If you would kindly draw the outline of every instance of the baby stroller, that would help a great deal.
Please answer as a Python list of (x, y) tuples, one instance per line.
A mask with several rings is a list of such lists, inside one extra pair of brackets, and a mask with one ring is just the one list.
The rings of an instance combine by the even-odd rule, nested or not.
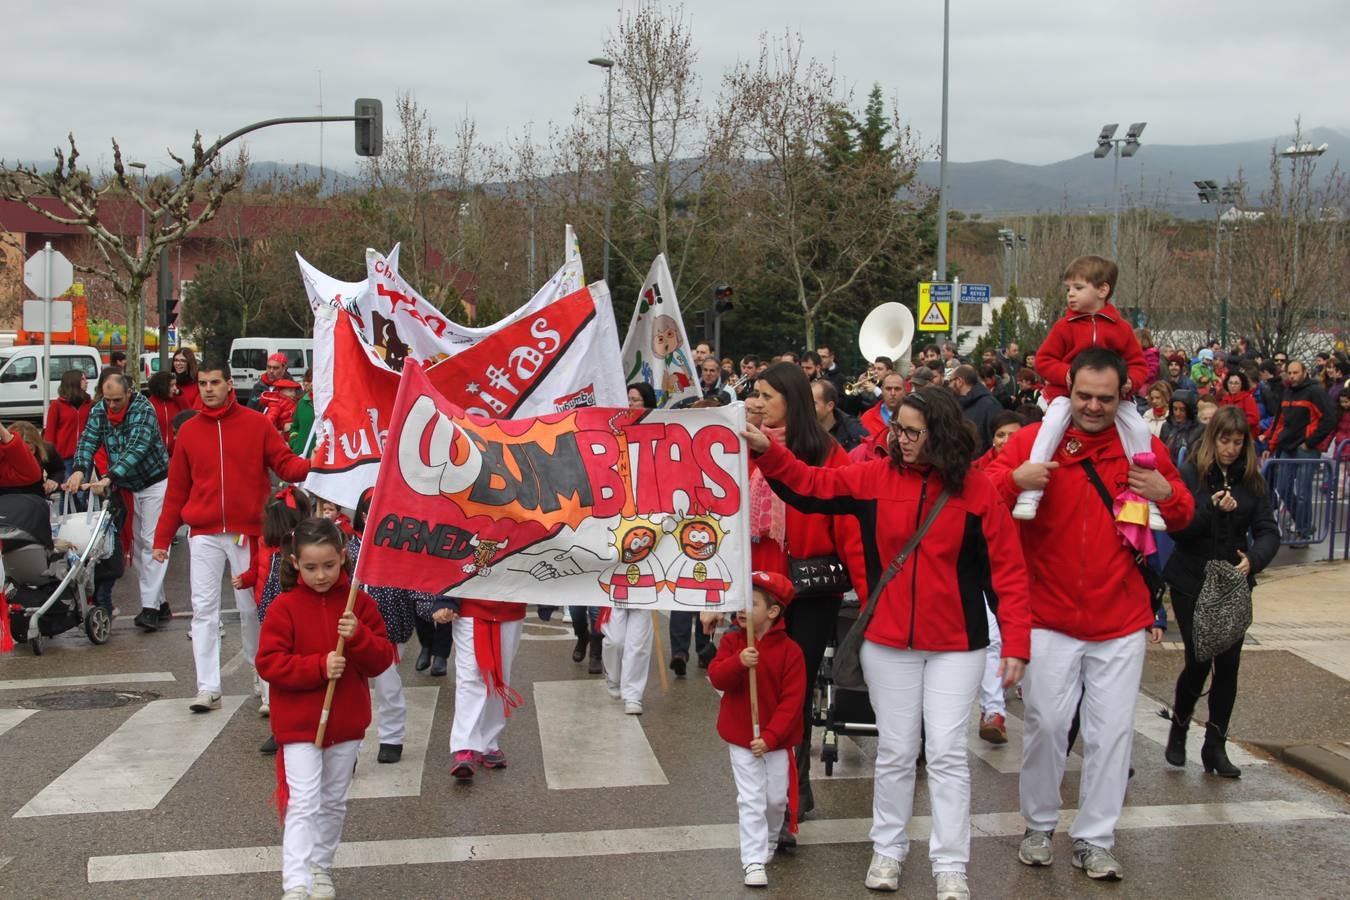
[[(116, 552), (108, 507), (97, 497), (91, 497), (88, 511), (53, 515), (52, 505), (42, 497), (31, 494), (0, 495), (0, 545), (3, 549), (3, 591), (14, 642), (27, 641), (34, 655), (42, 654), (41, 638), (55, 636), (82, 624), (89, 640), (98, 646), (107, 642), (111, 631), (110, 611), (93, 603), (94, 565)], [(64, 494), (59, 502), (63, 510), (70, 499)]]
[(839, 758), (838, 739), (840, 735), (854, 736), (859, 735), (875, 736), (878, 732), (874, 712), (867, 692), (840, 688), (833, 683), (832, 671), (835, 648), (857, 620), (861, 610), (857, 596), (850, 592), (845, 597), (836, 621), (836, 630), (826, 649), (813, 694), (812, 725), (823, 727), (821, 758), (827, 775), (832, 775), (834, 766)]

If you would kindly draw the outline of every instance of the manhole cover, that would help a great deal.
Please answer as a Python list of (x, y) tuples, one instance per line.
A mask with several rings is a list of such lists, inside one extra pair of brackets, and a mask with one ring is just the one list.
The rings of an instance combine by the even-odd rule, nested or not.
[(116, 708), (132, 704), (148, 702), (159, 698), (159, 694), (149, 691), (126, 691), (99, 689), (60, 691), (42, 695), (21, 701), (19, 705), (24, 708), (54, 710), (79, 710)]

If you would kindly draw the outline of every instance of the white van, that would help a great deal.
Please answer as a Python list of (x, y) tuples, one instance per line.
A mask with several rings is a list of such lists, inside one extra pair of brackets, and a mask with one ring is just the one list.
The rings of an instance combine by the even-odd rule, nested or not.
[(229, 361), (236, 393), (252, 391), (265, 369), (267, 357), (279, 351), (287, 356), (290, 376), (298, 382), (313, 363), (313, 338), (239, 338), (232, 341)]
[[(18, 418), (40, 420), (43, 414), (41, 384), (39, 377), (43, 361), (43, 346), (23, 345), (0, 349), (0, 418), (7, 420)], [(75, 345), (50, 345), (50, 399), (55, 400), (60, 381), (65, 372), (72, 369), (82, 369), (89, 378), (91, 395), (102, 365), (100, 353), (95, 347)]]

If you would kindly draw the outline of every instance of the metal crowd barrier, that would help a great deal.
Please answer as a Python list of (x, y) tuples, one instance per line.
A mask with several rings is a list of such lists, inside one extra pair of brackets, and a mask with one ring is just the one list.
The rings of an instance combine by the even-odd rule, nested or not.
[(1350, 473), (1350, 466), (1335, 453), (1331, 458), (1270, 458), (1263, 464), (1262, 474), (1266, 481), (1279, 528), (1281, 545), (1312, 545), (1328, 542), (1328, 560), (1334, 559), (1338, 533), (1344, 541), (1343, 558), (1350, 558), (1350, 499), (1347, 495), (1347, 477)]

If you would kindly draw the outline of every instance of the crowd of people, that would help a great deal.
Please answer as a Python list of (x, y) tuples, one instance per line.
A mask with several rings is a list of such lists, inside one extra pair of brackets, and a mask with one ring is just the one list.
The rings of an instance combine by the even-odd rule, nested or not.
[[(1118, 270), (1102, 257), (1081, 257), (1064, 271), (1067, 310), (1038, 349), (1025, 353), (1014, 343), (967, 362), (952, 343), (919, 347), (912, 363), (877, 357), (856, 380), (843, 374), (831, 349), (719, 361), (706, 343), (693, 348), (703, 406), (745, 402), (753, 606), (728, 623), (719, 615), (671, 614), (669, 668), (684, 679), (692, 657), (722, 695), (716, 730), (728, 744), (736, 786), (744, 884), (766, 886), (772, 855), (795, 847), (796, 822), (817, 805), (810, 779), (812, 692), (847, 596), (859, 598), (860, 665), (878, 729), (868, 889), (895, 891), (907, 855), (918, 765), (925, 765), (932, 816), (929, 856), (939, 898), (969, 898), (970, 788), (966, 732), (978, 697), (980, 740), (1007, 742), (1005, 692), (1017, 686), (1026, 710), (1019, 802), (1026, 827), (1017, 858), (1028, 866), (1052, 865), (1066, 759), (1077, 738), (1084, 754), (1078, 809), (1068, 829), (1071, 864), (1100, 881), (1124, 877), (1113, 843), (1129, 777), (1134, 710), (1147, 641), (1159, 641), (1168, 622), (1155, 576), (1164, 579), (1187, 653), (1176, 686), (1167, 762), (1185, 765), (1185, 736), (1211, 676), (1202, 764), (1208, 773), (1239, 777), (1224, 748), (1236, 696), (1241, 640), (1210, 659), (1194, 654), (1194, 611), (1209, 562), (1228, 562), (1253, 585), (1281, 540), (1260, 460), (1307, 458), (1350, 445), (1350, 364), (1340, 354), (1304, 361), (1262, 354), (1241, 339), (1233, 350), (1156, 348), (1147, 330), (1130, 328), (1111, 302)], [(176, 545), (189, 555), (192, 648), (197, 678), (193, 714), (221, 708), (221, 586), (228, 580), (268, 737), (261, 751), (278, 755), (277, 801), (284, 814), (283, 888), (289, 898), (333, 896), (332, 868), (358, 745), (374, 721), (382, 765), (401, 761), (407, 712), (397, 661), (417, 634), (416, 671), (442, 677), (453, 654), (456, 686), (448, 770), (461, 785), (508, 763), (502, 740), (510, 710), (522, 701), (511, 675), (526, 613), (524, 604), (424, 595), (393, 585), (351, 587), (350, 566), (359, 554), (370, 496), (349, 512), (291, 486), (305, 479), (314, 413), (309, 378), (291, 380), (284, 355), (271, 356), (256, 391), (239, 398), (227, 363), (199, 360), (185, 348), (141, 395), (117, 366), (103, 370), (91, 398), (86, 376), (65, 374), (43, 431), (0, 428), (0, 489), (109, 496), (140, 601), (134, 624), (148, 635), (174, 616), (164, 594), (165, 563)], [(614, 608), (569, 607), (575, 664), (585, 663), (629, 714), (642, 715), (655, 633), (651, 616), (616, 599)], [(1308, 467), (1291, 467), (1280, 489), (1302, 539), (1311, 536)], [(109, 607), (120, 565), (96, 573), (96, 601)], [(629, 406), (655, 408), (651, 386), (629, 385)]]

